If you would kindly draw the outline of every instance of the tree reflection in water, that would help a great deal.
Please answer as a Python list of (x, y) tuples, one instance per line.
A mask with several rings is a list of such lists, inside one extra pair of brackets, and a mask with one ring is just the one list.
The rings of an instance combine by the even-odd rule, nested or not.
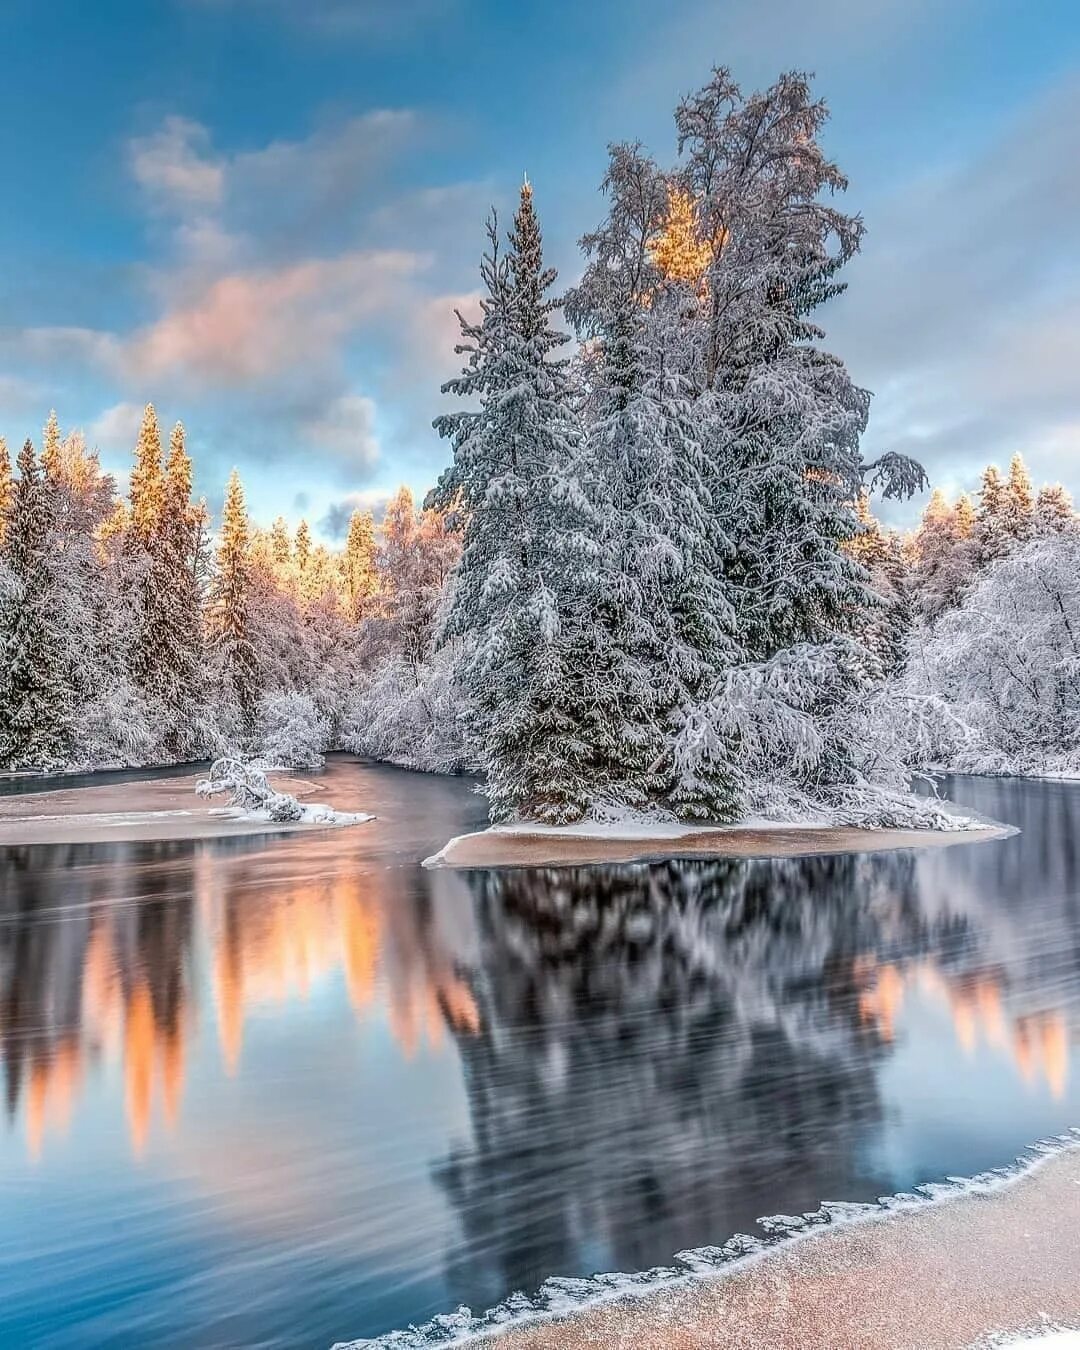
[[(294, 1332), (330, 1285), (344, 1318), (314, 1329), (322, 1339), (372, 1332), (464, 1301), (481, 1308), (554, 1275), (641, 1269), (752, 1227), (759, 1215), (816, 1208), (822, 1199), (867, 1199), (941, 1174), (1003, 1163), (1029, 1139), (1074, 1122), (1080, 1099), (1068, 1059), (1080, 1022), (1080, 856), (1077, 788), (962, 783), (974, 807), (1025, 826), (1014, 840), (917, 853), (467, 873), (423, 873), (414, 861), (428, 841), (388, 846), (392, 831), (290, 839), (6, 850), (0, 854), (0, 1043), (9, 1133), (0, 1143), (6, 1168), (35, 1188), (63, 1175), (64, 1145), (92, 1136), (106, 1194), (138, 1172), (147, 1216), (178, 1174), (198, 1182), (200, 1245), (222, 1241), (238, 1265), (215, 1265), (214, 1295), (225, 1319), (239, 1292), (229, 1272), (262, 1261), (265, 1318), (295, 1312)], [(191, 1289), (211, 1297), (164, 1204), (147, 1235), (164, 1251), (183, 1250)], [(320, 1259), (304, 1277), (280, 1278), (295, 1244), (319, 1240)], [(87, 1252), (102, 1250), (107, 1207), (83, 1221)]]
[(862, 1141), (881, 1116), (875, 1070), (889, 1043), (862, 1007), (866, 953), (897, 961), (918, 957), (939, 941), (963, 942), (967, 924), (946, 921), (947, 935), (924, 924), (913, 894), (914, 857), (886, 856), (678, 863), (657, 866), (479, 873), (471, 877), (480, 923), (479, 1035), (460, 1038), (473, 1122), (473, 1140), (447, 1160), (440, 1174), (470, 1236), (461, 1258), (490, 1252), (489, 1289), (532, 1288), (578, 1245), (596, 1245), (618, 1269), (636, 1269), (685, 1247), (753, 1225), (771, 1192), (802, 1208), (815, 1207), (823, 1194), (848, 1194)]

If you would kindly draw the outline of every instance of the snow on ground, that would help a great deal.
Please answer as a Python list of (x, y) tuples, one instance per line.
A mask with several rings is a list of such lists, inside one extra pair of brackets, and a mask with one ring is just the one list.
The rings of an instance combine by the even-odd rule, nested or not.
[[(226, 807), (215, 808), (200, 804), (195, 794), (195, 774), (119, 783), (106, 783), (0, 797), (0, 847), (33, 844), (56, 844), (205, 838), (312, 829), (358, 824), (375, 818), (366, 813), (341, 811), (333, 804), (325, 805), (304, 801), (301, 819), (287, 824), (270, 822), (266, 816)], [(303, 800), (319, 790), (311, 781), (285, 776), (275, 780), (277, 788)]]
[(689, 824), (627, 816), (604, 820), (587, 819), (564, 827), (527, 822), (494, 825), (483, 831), (455, 837), (422, 864), (428, 868), (576, 864), (636, 861), (665, 856), (692, 857), (772, 856), (870, 851), (942, 845), (1005, 837), (1013, 828), (957, 813), (955, 830), (875, 829), (834, 825), (822, 819), (809, 818), (788, 822), (754, 818), (732, 825)]
[(518, 1292), (480, 1318), (464, 1308), (414, 1328), (340, 1346), (336, 1350), (412, 1350), (482, 1344), (500, 1350), (691, 1350), (720, 1345), (726, 1350), (803, 1350), (807, 1347), (858, 1347), (862, 1350), (987, 1350), (1018, 1344), (1073, 1350), (1080, 1312), (1080, 1129), (1040, 1144), (1015, 1166), (882, 1199), (877, 1205), (825, 1205), (815, 1214), (759, 1220), (765, 1238), (743, 1234), (720, 1247), (679, 1253), (670, 1268), (581, 1279), (550, 1279), (533, 1299)]
[(1002, 1346), (1040, 1347), (1044, 1350), (1080, 1350), (1080, 1330), (1052, 1329), (1053, 1330), (1023, 1333), (1013, 1338), (992, 1343)]
[[(376, 815), (362, 812), (341, 812), (321, 802), (302, 806), (300, 820), (288, 824), (341, 827), (376, 820)], [(238, 822), (274, 824), (281, 829), (281, 822), (274, 822), (267, 811), (258, 809), (248, 810), (232, 807), (209, 808), (208, 815)]]

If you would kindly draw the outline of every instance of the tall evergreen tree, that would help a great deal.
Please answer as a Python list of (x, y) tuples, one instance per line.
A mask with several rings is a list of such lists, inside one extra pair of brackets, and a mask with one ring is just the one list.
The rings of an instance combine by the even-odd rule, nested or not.
[(5, 439), (0, 435), (0, 551), (4, 548), (8, 529), (14, 494), (14, 483), (10, 455)]
[(464, 518), (463, 550), (446, 630), (465, 639), (460, 677), (468, 700), (472, 738), (487, 772), (487, 792), (496, 820), (516, 814), (559, 822), (580, 817), (596, 790), (590, 750), (580, 731), (591, 695), (590, 645), (583, 615), (587, 595), (595, 593), (598, 570), (590, 502), (581, 482), (581, 436), (570, 403), (565, 361), (554, 354), (565, 338), (552, 328), (554, 271), (545, 267), (531, 185), (524, 183), (507, 254), (502, 254), (495, 218), (488, 225), (489, 249), (480, 267), (485, 289), (480, 323), (461, 322), (466, 368), (444, 390), (479, 401), (479, 410), (441, 416), (434, 425), (453, 444), (454, 460), (433, 494), (432, 505), (460, 511)]
[[(163, 742), (175, 739), (176, 692), (169, 658), (175, 654), (175, 645), (170, 636), (175, 617), (171, 605), (168, 529), (166, 525), (166, 486), (159, 426), (153, 404), (146, 405), (135, 448), (135, 460), (129, 482), (129, 526), (125, 541), (127, 589), (135, 620), (131, 662), (132, 677), (152, 706), (152, 717), (159, 723)], [(161, 754), (173, 753), (162, 743)]]
[(973, 537), (977, 523), (977, 514), (975, 506), (969, 494), (965, 492), (958, 497), (954, 510), (954, 520), (956, 532), (960, 540), (968, 541)]
[(679, 372), (678, 354), (703, 293), (702, 280), (712, 247), (698, 238), (693, 197), (672, 187), (636, 145), (613, 145), (603, 185), (609, 208), (603, 223), (581, 241), (589, 262), (581, 283), (568, 294), (565, 309), (586, 345), (582, 365), (591, 467), (597, 487), (604, 582), (597, 602), (598, 693), (589, 712), (613, 792), (632, 806), (660, 802), (687, 814), (728, 815), (733, 806), (726, 766), (700, 766), (695, 775), (675, 779), (668, 748), (677, 711), (704, 693), (716, 671), (737, 656), (731, 638), (733, 612), (722, 570), (728, 541), (716, 529), (707, 482), (711, 472), (688, 382)]
[(198, 512), (191, 499), (193, 467), (186, 451), (184, 427), (178, 421), (171, 432), (169, 453), (164, 473), (159, 535), (152, 547), (152, 564), (157, 574), (155, 587), (161, 603), (157, 638), (158, 695), (162, 706), (164, 750), (170, 757), (179, 758), (199, 752), (193, 718), (201, 702), (202, 652), (201, 596), (197, 574)]
[(1041, 534), (1060, 533), (1077, 528), (1078, 520), (1071, 495), (1063, 485), (1059, 483), (1040, 487), (1035, 504), (1035, 523), (1036, 531)]
[(979, 494), (975, 535), (977, 546), (977, 559), (980, 565), (987, 565), (1003, 555), (1008, 549), (1010, 537), (1006, 522), (1008, 513), (1008, 487), (996, 465), (990, 464), (983, 472)]
[(342, 572), (351, 618), (357, 622), (368, 613), (377, 589), (376, 549), (374, 520), (371, 512), (356, 510), (351, 516), (342, 566)]
[(725, 566), (738, 616), (740, 640), (750, 660), (762, 660), (799, 643), (821, 643), (850, 628), (853, 618), (876, 604), (862, 571), (844, 547), (859, 532), (853, 505), (864, 468), (858, 444), (867, 419), (869, 395), (854, 385), (842, 363), (816, 345), (824, 335), (811, 316), (822, 303), (845, 289), (837, 274), (858, 250), (864, 229), (860, 218), (842, 213), (825, 198), (847, 187), (843, 173), (824, 155), (819, 138), (828, 112), (799, 73), (786, 74), (765, 92), (744, 98), (726, 70), (717, 70), (703, 90), (680, 103), (676, 116), (686, 189), (697, 199), (700, 236), (711, 244), (706, 311), (685, 351), (689, 374), (701, 386), (714, 472), (709, 486), (720, 531), (732, 538), (736, 554)]
[(164, 504), (164, 480), (161, 437), (155, 410), (153, 404), (146, 404), (135, 450), (135, 461), (130, 480), (129, 496), (133, 539), (146, 547), (156, 538)]
[(284, 577), (288, 570), (292, 557), (292, 544), (287, 523), (282, 516), (278, 516), (274, 521), (271, 528), (271, 552), (274, 566), (280, 576)]
[(217, 557), (217, 572), (212, 611), (212, 633), (223, 682), (236, 710), (240, 735), (249, 735), (252, 728), (258, 691), (255, 655), (248, 632), (249, 526), (242, 484), (234, 468), (228, 481), (223, 509), (221, 534)]
[(1030, 474), (1021, 455), (1017, 452), (1011, 459), (1002, 520), (1003, 526), (1013, 540), (1022, 541), (1030, 537), (1034, 531), (1035, 493)]
[(32, 443), (27, 439), (18, 458), (19, 475), (13, 491), (6, 552), (15, 587), (3, 610), (3, 659), (0, 663), (0, 765), (8, 769), (53, 767), (64, 763), (70, 742), (70, 691), (65, 682), (63, 650), (56, 628), (58, 607), (49, 555), (51, 518), (50, 494)]
[(46, 481), (56, 484), (61, 478), (61, 436), (56, 410), (51, 410), (44, 428), (42, 446), (41, 465)]
[(302, 519), (296, 531), (293, 552), (293, 556), (298, 586), (300, 585), (310, 561), (312, 546), (310, 528), (306, 520)]

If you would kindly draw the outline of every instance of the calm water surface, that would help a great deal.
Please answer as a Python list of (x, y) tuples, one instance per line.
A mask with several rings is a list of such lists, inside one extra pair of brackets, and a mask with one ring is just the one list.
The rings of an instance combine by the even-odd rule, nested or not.
[(6, 1110), (0, 1133), (0, 1346), (314, 1346), (384, 1331), (466, 1303), (478, 1310), (554, 1275), (644, 1268), (750, 1227), (759, 1215), (815, 1208), (822, 1199), (856, 1201), (1008, 1162), (1029, 1141), (1080, 1122), (1080, 785), (958, 778), (949, 795), (1024, 831), (1009, 840), (895, 855), (460, 874), (421, 871), (418, 860), (484, 814), (468, 784), (336, 761), (326, 771), (338, 802), (378, 811), (378, 823), (339, 832), (212, 842), (0, 849), (0, 1051)]

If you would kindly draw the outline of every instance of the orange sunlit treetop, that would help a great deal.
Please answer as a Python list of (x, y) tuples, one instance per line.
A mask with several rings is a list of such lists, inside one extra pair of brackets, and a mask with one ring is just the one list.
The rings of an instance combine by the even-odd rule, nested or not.
[(701, 238), (698, 225), (696, 201), (691, 194), (675, 187), (668, 187), (668, 215), (663, 230), (648, 246), (651, 259), (666, 278), (686, 282), (701, 290), (706, 289), (705, 275), (714, 255), (713, 243)]

